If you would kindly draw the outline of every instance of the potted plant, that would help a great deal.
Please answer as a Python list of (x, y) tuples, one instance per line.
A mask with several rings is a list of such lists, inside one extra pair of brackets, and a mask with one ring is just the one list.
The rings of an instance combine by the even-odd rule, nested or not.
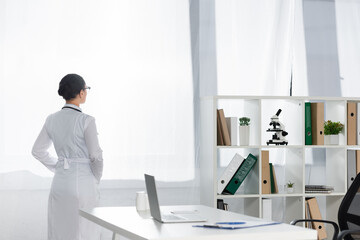
[(250, 118), (246, 117), (242, 117), (240, 118), (239, 119), (239, 131), (240, 145), (244, 146), (248, 146), (249, 144), (249, 140), (250, 122)]
[(325, 134), (324, 141), (326, 145), (338, 145), (339, 143), (339, 133), (341, 133), (344, 127), (344, 125), (338, 121), (339, 122), (333, 122), (330, 120), (324, 122), (324, 133)]
[(293, 193), (294, 191), (294, 183), (290, 181), (287, 183), (287, 192), (289, 193)]

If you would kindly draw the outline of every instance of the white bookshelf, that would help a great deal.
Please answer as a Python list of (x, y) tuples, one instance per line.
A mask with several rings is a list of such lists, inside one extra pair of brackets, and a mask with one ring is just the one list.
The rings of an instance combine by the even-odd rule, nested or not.
[[(209, 206), (216, 207), (217, 199), (222, 199), (229, 204), (229, 210), (257, 217), (262, 217), (262, 198), (272, 198), (272, 204), (273, 220), (288, 223), (292, 220), (305, 217), (305, 198), (310, 197), (317, 197), (322, 217), (337, 222), (337, 210), (347, 189), (347, 149), (356, 148), (360, 146), (348, 146), (346, 142), (347, 138), (347, 102), (360, 102), (360, 98), (320, 97), (229, 96), (215, 96), (201, 98), (201, 146), (200, 155), (201, 203)], [(340, 145), (305, 145), (305, 102), (324, 102), (324, 120), (339, 121), (345, 125), (344, 129), (340, 136)], [(235, 195), (217, 195), (217, 182), (220, 175), (231, 160), (236, 152), (245, 157), (250, 153), (258, 157), (257, 163), (241, 185)], [(217, 109), (224, 109), (225, 117), (240, 117), (245, 116), (250, 117), (250, 146), (217, 146)], [(261, 150), (269, 150), (270, 155), (269, 160), (275, 167), (279, 193), (273, 194), (262, 194), (261, 187)], [(286, 126), (288, 145), (267, 145), (266, 141), (270, 140), (273, 133), (265, 131), (269, 128), (270, 118), (276, 113), (278, 109), (283, 109), (278, 119)], [(305, 184), (318, 184), (334, 186), (334, 192), (329, 194), (305, 194)], [(295, 193), (287, 193), (284, 185), (290, 180), (295, 183)]]

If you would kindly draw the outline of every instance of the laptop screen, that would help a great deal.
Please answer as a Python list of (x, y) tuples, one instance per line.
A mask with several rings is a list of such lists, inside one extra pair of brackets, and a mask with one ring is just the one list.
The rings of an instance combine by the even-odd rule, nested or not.
[(154, 218), (160, 221), (161, 221), (161, 215), (160, 210), (157, 193), (156, 188), (155, 180), (154, 176), (153, 176), (145, 174), (144, 173), (146, 186), (148, 196), (150, 209), (151, 215)]

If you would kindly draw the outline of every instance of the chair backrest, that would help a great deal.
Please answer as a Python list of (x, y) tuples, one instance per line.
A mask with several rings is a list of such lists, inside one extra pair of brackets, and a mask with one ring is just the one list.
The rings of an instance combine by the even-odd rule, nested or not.
[[(339, 208), (338, 213), (338, 220), (340, 231), (356, 229), (360, 229), (360, 173), (359, 173), (349, 188), (342, 201)], [(352, 240), (354, 239), (350, 234), (343, 239), (348, 240)]]

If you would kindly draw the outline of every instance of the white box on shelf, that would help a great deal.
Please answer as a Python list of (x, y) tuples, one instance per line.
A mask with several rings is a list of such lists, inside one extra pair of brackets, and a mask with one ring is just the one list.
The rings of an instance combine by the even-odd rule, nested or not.
[(231, 146), (235, 146), (239, 145), (238, 143), (239, 135), (237, 117), (226, 117), (226, 122), (228, 127), (228, 131), (230, 136)]
[(263, 198), (262, 201), (262, 218), (265, 220), (272, 221), (272, 199), (268, 198)]

